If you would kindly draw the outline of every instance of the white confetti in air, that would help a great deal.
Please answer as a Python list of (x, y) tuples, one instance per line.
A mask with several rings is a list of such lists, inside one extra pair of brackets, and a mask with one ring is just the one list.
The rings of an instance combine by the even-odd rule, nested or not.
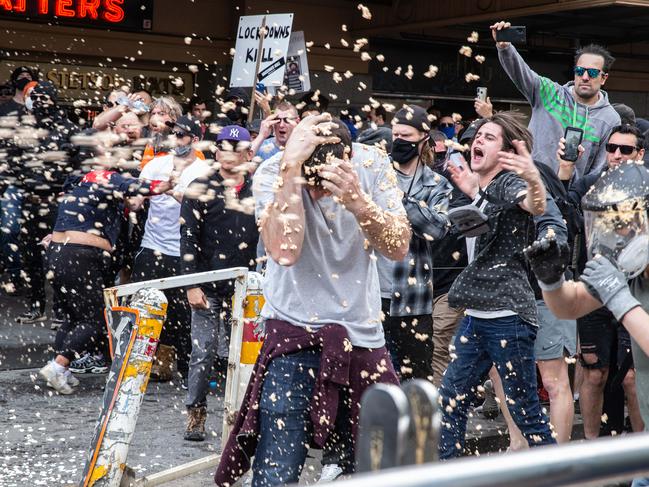
[(364, 6), (363, 4), (359, 4), (358, 6), (358, 10), (361, 10), (362, 14), (362, 17), (365, 19), (370, 20), (372, 19), (372, 15), (368, 7)]

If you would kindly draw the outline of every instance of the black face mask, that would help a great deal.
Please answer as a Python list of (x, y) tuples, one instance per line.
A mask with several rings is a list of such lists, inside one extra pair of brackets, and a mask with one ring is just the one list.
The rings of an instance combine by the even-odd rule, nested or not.
[(18, 90), (23, 91), (25, 87), (31, 80), (27, 78), (23, 78), (15, 81), (14, 85)]
[(415, 142), (408, 141), (400, 138), (397, 138), (393, 141), (391, 155), (393, 160), (398, 163), (403, 164), (410, 162), (413, 158), (417, 157), (419, 153), (418, 148), (420, 142), (427, 139), (427, 136)]

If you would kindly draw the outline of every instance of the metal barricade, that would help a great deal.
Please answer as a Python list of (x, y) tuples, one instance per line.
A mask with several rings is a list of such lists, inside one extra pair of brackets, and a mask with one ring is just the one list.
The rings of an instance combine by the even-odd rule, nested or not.
[[(166, 299), (160, 290), (224, 280), (235, 280), (232, 316), (232, 335), (241, 341), (243, 330), (243, 303), (246, 290), (248, 271), (245, 267), (233, 268), (133, 283), (106, 289), (104, 293), (111, 346), (116, 358), (109, 374), (101, 413), (95, 431), (80, 487), (100, 486), (113, 487), (137, 482), (122, 482), (127, 467), (125, 462), (151, 369), (151, 365), (166, 312)], [(213, 456), (193, 462), (185, 474), (193, 473), (199, 464), (204, 469), (218, 462), (218, 456)], [(240, 388), (226, 385), (226, 390), (230, 390), (230, 396), (226, 398), (226, 404), (236, 404)], [(120, 307), (119, 298), (136, 294), (130, 307)], [(236, 358), (238, 364), (240, 345)], [(232, 379), (228, 373), (228, 383)]]

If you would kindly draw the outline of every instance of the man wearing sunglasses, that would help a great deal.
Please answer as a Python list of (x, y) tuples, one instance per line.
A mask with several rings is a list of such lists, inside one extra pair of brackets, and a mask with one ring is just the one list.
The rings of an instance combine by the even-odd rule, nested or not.
[(279, 152), (283, 150), (287, 142), (299, 120), (298, 112), (296, 107), (288, 101), (281, 101), (275, 108), (273, 113), (262, 122), (259, 134), (252, 143), (252, 149), (254, 154), (264, 160), (268, 159)]
[[(581, 352), (580, 357), (583, 373), (583, 381), (579, 393), (581, 414), (584, 422), (584, 435), (586, 439), (596, 439), (599, 435), (604, 399), (605, 388), (611, 364), (621, 366), (626, 363), (628, 369), (622, 382), (631, 424), (634, 431), (642, 431), (642, 422), (634, 379), (635, 373), (633, 362), (628, 362), (625, 343), (629, 342), (628, 333), (615, 319), (607, 309), (599, 309), (578, 319), (577, 323)], [(635, 125), (623, 124), (614, 128), (605, 146), (606, 154), (607, 170), (612, 170), (627, 160), (641, 161), (644, 155), (644, 135)], [(583, 197), (602, 175), (598, 173), (591, 173), (577, 180), (571, 177), (576, 163), (561, 160), (563, 145), (560, 143), (559, 157), (560, 167), (559, 176), (569, 187), (568, 194), (573, 203), (579, 205)], [(586, 265), (587, 254), (585, 244), (582, 238), (582, 247), (579, 251), (578, 268), (581, 274)]]
[[(609, 102), (607, 93), (601, 89), (606, 83), (610, 69), (615, 59), (604, 47), (592, 44), (581, 48), (575, 53), (574, 79), (563, 85), (540, 75), (530, 68), (514, 47), (508, 42), (497, 42), (498, 53), (501, 64), (518, 89), (532, 106), (532, 114), (529, 126), (535, 141), (532, 157), (537, 161), (543, 162), (558, 171), (558, 163), (555, 157), (557, 141), (564, 135), (566, 127), (570, 126), (583, 130), (582, 145), (585, 151), (576, 164), (576, 177), (591, 173), (599, 173), (606, 167), (607, 155), (604, 147), (612, 128), (620, 124), (620, 117)], [(501, 21), (491, 26), (492, 33), (495, 41), (496, 32), (510, 27), (510, 23)]]

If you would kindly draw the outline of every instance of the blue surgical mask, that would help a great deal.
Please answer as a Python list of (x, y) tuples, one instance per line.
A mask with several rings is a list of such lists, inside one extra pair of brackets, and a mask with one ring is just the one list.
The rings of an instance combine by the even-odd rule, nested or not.
[(440, 127), (440, 131), (443, 132), (448, 139), (453, 139), (454, 136), (455, 138), (455, 127), (453, 126), (450, 126), (446, 127)]

